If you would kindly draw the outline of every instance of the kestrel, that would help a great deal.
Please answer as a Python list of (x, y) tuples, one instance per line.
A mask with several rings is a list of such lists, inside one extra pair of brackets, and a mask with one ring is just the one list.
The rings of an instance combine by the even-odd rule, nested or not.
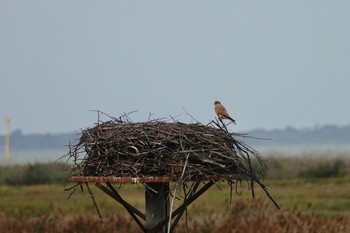
[(216, 101), (214, 102), (215, 110), (215, 111), (217, 115), (220, 120), (223, 119), (227, 119), (231, 120), (234, 124), (236, 124), (234, 119), (230, 117), (226, 109), (221, 103), (220, 101)]

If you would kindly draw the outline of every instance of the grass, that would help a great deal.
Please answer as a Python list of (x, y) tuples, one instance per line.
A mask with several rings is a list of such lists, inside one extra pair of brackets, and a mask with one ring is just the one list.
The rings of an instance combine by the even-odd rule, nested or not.
[[(279, 204), (284, 208), (290, 209), (295, 208), (299, 209), (303, 213), (308, 213), (316, 211), (320, 214), (327, 216), (345, 215), (349, 214), (348, 210), (350, 206), (350, 177), (344, 177), (342, 178), (318, 179), (303, 179), (277, 180), (267, 181), (267, 185), (270, 189), (271, 193)], [(94, 208), (87, 192), (82, 193), (78, 190), (68, 199), (69, 192), (64, 192), (64, 187), (60, 185), (34, 185), (30, 186), (0, 186), (0, 194), (1, 198), (0, 209), (4, 212), (11, 211), (15, 209), (29, 209), (34, 206), (35, 209), (44, 211), (51, 207), (58, 208), (64, 211), (79, 212), (83, 212)], [(202, 212), (207, 213), (219, 208), (224, 209), (229, 203), (230, 195), (229, 186), (224, 183), (220, 183), (220, 189), (214, 186), (198, 199), (195, 203), (203, 207)], [(131, 185), (125, 185), (118, 191), (126, 200), (138, 208), (144, 208), (144, 190), (143, 186)], [(93, 185), (90, 185), (96, 199), (102, 211), (106, 213), (110, 213), (124, 210), (121, 206)], [(237, 201), (246, 201), (251, 199), (251, 194), (244, 183), (242, 187), (238, 188), (239, 195), (233, 194), (232, 206)], [(264, 193), (257, 186), (255, 192), (258, 199), (267, 199)]]
[(299, 179), (276, 181), (269, 182), (269, 186), (273, 188), (272, 191), (279, 203), (286, 208), (296, 208), (303, 213), (315, 212), (319, 215), (330, 216), (350, 216), (349, 212), (350, 202), (350, 194), (346, 191), (350, 189), (349, 177), (344, 177), (340, 178), (318, 179)]
[[(284, 227), (298, 227), (298, 232), (338, 232), (344, 232), (341, 227), (350, 226), (350, 215), (349, 211), (350, 205), (350, 177), (340, 177), (327, 179), (303, 179), (275, 180), (267, 181), (270, 191), (282, 208), (278, 210), (267, 199), (265, 195), (260, 189), (256, 188), (256, 198), (253, 200), (245, 185), (238, 189), (239, 195), (234, 194), (232, 204), (229, 204), (229, 186), (224, 183), (220, 183), (221, 190), (214, 186), (205, 193), (188, 208), (188, 226), (191, 232), (258, 232), (257, 229), (265, 229), (259, 232), (288, 232)], [(123, 208), (111, 198), (95, 187), (91, 185), (92, 190), (98, 203), (103, 216), (103, 221), (99, 220), (91, 200), (87, 193), (74, 193), (71, 199), (67, 199), (69, 193), (63, 191), (64, 187), (59, 185), (8, 186), (2, 185), (0, 189), (1, 200), (0, 205), (0, 232), (66, 232), (138, 232), (137, 224), (132, 221)], [(144, 210), (144, 191), (143, 186), (131, 185), (125, 185), (120, 190), (120, 194), (129, 202), (141, 210)], [(186, 222), (184, 217), (179, 224), (178, 232), (186, 232)], [(323, 227), (316, 231), (310, 231), (309, 227)]]
[[(318, 157), (311, 155), (296, 157), (265, 157), (270, 169), (265, 183), (269, 188), (270, 192), (281, 207), (278, 211), (267, 198), (263, 191), (256, 186), (255, 191), (257, 197), (253, 200), (245, 182), (236, 190), (240, 195), (234, 194), (230, 205), (230, 187), (225, 183), (219, 183), (220, 190), (214, 186), (206, 192), (188, 208), (188, 221), (183, 217), (177, 229), (177, 233), (186, 232), (186, 227), (192, 232), (210, 232), (214, 233), (239, 232), (335, 232), (350, 232), (350, 169), (350, 161), (346, 156)], [(0, 233), (32, 233), (51, 232), (55, 233), (106, 232), (140, 232), (137, 225), (128, 215), (122, 206), (106, 195), (92, 184), (90, 185), (103, 216), (103, 220), (99, 219), (93, 204), (87, 192), (81, 194), (79, 190), (68, 200), (69, 192), (64, 192), (63, 185), (54, 184), (24, 185), (11, 186), (6, 184), (23, 184), (24, 178), (32, 173), (30, 183), (40, 182), (43, 174), (48, 179), (44, 182), (58, 182), (54, 174), (60, 174), (60, 181), (66, 169), (63, 165), (57, 166), (53, 164), (34, 164), (24, 166), (0, 167), (0, 192)], [(125, 184), (118, 191), (126, 200), (140, 210), (144, 212), (144, 189), (142, 185), (131, 185)], [(327, 172), (331, 173), (331, 178), (320, 178)]]

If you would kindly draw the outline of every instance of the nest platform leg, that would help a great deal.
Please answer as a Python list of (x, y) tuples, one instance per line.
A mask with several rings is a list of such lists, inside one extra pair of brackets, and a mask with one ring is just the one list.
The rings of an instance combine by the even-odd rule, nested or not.
[(146, 188), (145, 194), (146, 210), (146, 228), (148, 233), (167, 233), (167, 221), (159, 227), (159, 223), (169, 219), (169, 207), (170, 209), (169, 200), (169, 183), (147, 183)]

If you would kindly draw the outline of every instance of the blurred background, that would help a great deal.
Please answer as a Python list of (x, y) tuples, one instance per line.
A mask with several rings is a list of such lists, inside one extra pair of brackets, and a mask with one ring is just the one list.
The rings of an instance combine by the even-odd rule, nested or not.
[[(250, 132), (254, 135), (272, 139), (266, 146), (279, 143), (282, 136), (255, 130), (284, 131), (288, 135), (302, 131), (326, 131), (326, 135), (317, 133), (301, 140), (308, 144), (315, 137), (324, 137), (322, 144), (337, 142), (348, 143), (350, 111), (346, 103), (349, 98), (350, 75), (350, 18), (348, 11), (350, 3), (346, 1), (298, 1), (288, 2), (256, 1), (249, 2), (225, 1), (218, 3), (203, 1), (160, 2), (156, 1), (140, 2), (108, 1), (98, 3), (93, 1), (32, 1), (28, 2), (10, 1), (0, 1), (0, 87), (0, 136), (5, 134), (5, 117), (11, 117), (12, 148), (17, 149), (31, 147), (38, 150), (33, 143), (20, 143), (21, 137), (32, 135), (42, 140), (57, 141), (52, 136), (72, 134), (58, 142), (61, 146), (68, 143), (80, 129), (92, 126), (98, 120), (96, 110), (115, 116), (134, 111), (130, 116), (133, 121), (146, 121), (149, 117), (154, 118), (172, 117), (183, 122), (193, 122), (192, 116), (204, 125), (214, 119), (213, 102), (220, 99), (238, 125), (230, 129), (236, 132)], [(41, 160), (41, 156), (19, 154), (13, 151), (13, 162)], [(0, 154), (5, 149), (1, 143)], [(345, 127), (347, 132), (338, 132)], [(286, 141), (290, 144), (296, 141)]]

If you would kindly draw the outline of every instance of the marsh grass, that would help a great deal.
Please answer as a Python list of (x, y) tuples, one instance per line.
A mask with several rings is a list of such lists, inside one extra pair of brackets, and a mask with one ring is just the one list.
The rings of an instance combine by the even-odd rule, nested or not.
[[(234, 194), (231, 205), (229, 201), (229, 186), (224, 182), (220, 183), (219, 188), (213, 186), (189, 207), (187, 222), (185, 217), (182, 218), (177, 229), (178, 233), (186, 232), (186, 224), (191, 232), (276, 232), (345, 232), (350, 231), (350, 214), (348, 210), (350, 206), (350, 196), (348, 192), (350, 188), (350, 177), (340, 177), (327, 179), (300, 179), (278, 180), (267, 180), (268, 187), (282, 208), (278, 210), (266, 198), (262, 190), (256, 189), (256, 198), (252, 199), (249, 191), (244, 183), (237, 190), (240, 195)], [(60, 185), (3, 186), (0, 189), (1, 200), (0, 205), (0, 232), (5, 233), (60, 232), (110, 232), (114, 233), (125, 232), (140, 232), (136, 223), (132, 220), (121, 206), (92, 185), (92, 190), (102, 213), (103, 219), (99, 219), (92, 203), (87, 193), (77, 193), (67, 200), (68, 193), (63, 191), (64, 187)], [(125, 185), (119, 190), (121, 195), (140, 210), (144, 210), (144, 190), (142, 186), (132, 185)]]
[[(195, 205), (192, 209), (186, 222), (183, 217), (176, 229), (178, 233), (192, 232), (225, 233), (269, 232), (271, 233), (290, 232), (311, 233), (309, 232), (328, 233), (349, 232), (350, 228), (350, 221), (348, 217), (342, 216), (331, 218), (320, 216), (314, 213), (302, 214), (296, 209), (283, 208), (278, 210), (270, 204), (260, 199), (248, 200), (238, 200), (231, 206), (225, 206), (223, 212), (211, 212), (204, 215), (197, 215), (203, 207), (200, 205)], [(32, 213), (30, 218), (23, 210), (12, 213), (11, 215), (0, 212), (0, 231), (3, 233), (39, 233), (43, 232), (64, 233), (109, 232), (113, 233), (130, 232), (140, 232), (137, 225), (129, 216), (122, 212), (108, 213), (100, 220), (92, 209), (83, 213), (68, 212), (50, 205), (46, 211), (37, 211)]]
[[(281, 207), (279, 211), (268, 200), (262, 190), (256, 187), (256, 198), (252, 199), (246, 183), (237, 186), (237, 195), (235, 189), (231, 205), (229, 185), (224, 182), (219, 183), (218, 187), (213, 186), (188, 208), (188, 218), (182, 218), (177, 229), (177, 233), (186, 232), (186, 223), (191, 233), (200, 232), (222, 233), (231, 232), (328, 232), (350, 232), (350, 196), (349, 192), (350, 188), (350, 160), (346, 155), (336, 156), (318, 156), (310, 153), (309, 155), (293, 157), (272, 155), (265, 157), (270, 169), (265, 182), (273, 196)], [(53, 180), (51, 184), (39, 185), (0, 185), (0, 233), (32, 233), (51, 232), (55, 233), (72, 232), (110, 232), (114, 233), (127, 232), (140, 232), (137, 225), (127, 214), (124, 208), (91, 184), (91, 187), (104, 219), (99, 219), (88, 193), (77, 192), (68, 200), (69, 193), (64, 191), (63, 182)], [(122, 196), (140, 210), (144, 211), (144, 187), (140, 185), (125, 185), (116, 187)], [(341, 173), (325, 178), (314, 176), (304, 176), (303, 172), (315, 169), (325, 169), (318, 164), (334, 164), (340, 160), (344, 165)], [(27, 171), (27, 167), (16, 166), (15, 169), (5, 168), (0, 168), (0, 178), (9, 177), (8, 170), (16, 177), (17, 170), (19, 179), (21, 174)], [(31, 167), (44, 171), (51, 171), (37, 165)], [(54, 169), (56, 173), (63, 177), (59, 170)]]
[(282, 152), (271, 152), (265, 155), (264, 157), (269, 169), (266, 174), (266, 179), (282, 179), (305, 178), (328, 178), (335, 177), (350, 176), (350, 153), (344, 152), (340, 152), (332, 154), (328, 151), (324, 151), (310, 150), (298, 155), (287, 155)]

